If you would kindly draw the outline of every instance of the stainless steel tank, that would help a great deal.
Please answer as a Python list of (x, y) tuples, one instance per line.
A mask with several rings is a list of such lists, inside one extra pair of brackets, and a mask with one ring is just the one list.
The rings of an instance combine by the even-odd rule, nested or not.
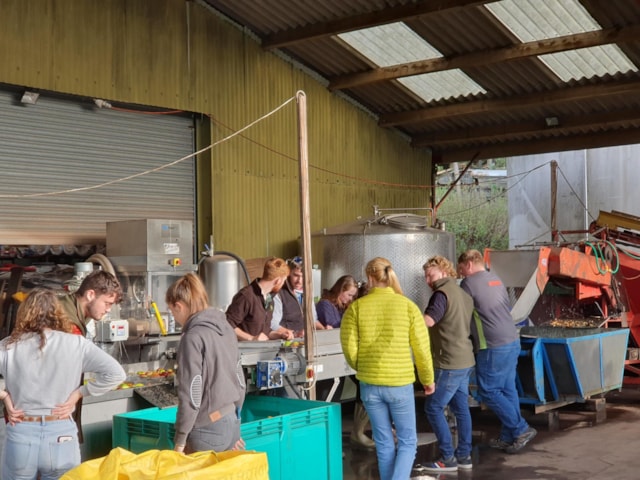
[(432, 291), (426, 284), (422, 267), (428, 258), (437, 255), (443, 256), (455, 263), (455, 236), (451, 233), (428, 227), (426, 217), (410, 214), (393, 214), (362, 220), (347, 224), (325, 229), (312, 235), (312, 248), (317, 252), (322, 251), (322, 287), (327, 290), (341, 275), (350, 274), (360, 280), (367, 280), (364, 270), (368, 261), (375, 257), (384, 257), (390, 261), (398, 277), (405, 295), (411, 299), (423, 310), (426, 306)]
[(199, 265), (198, 272), (204, 283), (209, 297), (209, 302), (211, 306), (225, 311), (231, 302), (234, 295), (243, 287), (248, 284), (246, 272), (240, 260), (230, 254), (224, 253), (216, 253), (211, 256), (205, 256)]

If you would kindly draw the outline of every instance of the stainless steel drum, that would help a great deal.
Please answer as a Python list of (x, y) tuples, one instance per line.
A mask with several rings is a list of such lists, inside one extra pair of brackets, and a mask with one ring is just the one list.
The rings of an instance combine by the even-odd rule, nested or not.
[(231, 302), (233, 297), (243, 286), (247, 285), (246, 276), (240, 261), (232, 256), (224, 253), (217, 253), (212, 256), (208, 256), (203, 259), (199, 265), (199, 273), (207, 290), (210, 305), (225, 311), (228, 306)]
[(396, 272), (405, 295), (411, 299), (422, 309), (426, 307), (431, 291), (426, 284), (422, 267), (427, 259), (435, 255), (442, 255), (455, 263), (455, 236), (451, 233), (428, 227), (426, 217), (410, 214), (394, 214), (362, 220), (347, 224), (325, 229), (312, 235), (312, 246), (315, 252), (321, 251), (323, 258), (321, 263), (322, 267), (322, 288), (329, 288), (341, 275), (350, 274), (360, 280), (367, 280), (364, 271), (367, 262), (377, 256), (388, 258)]

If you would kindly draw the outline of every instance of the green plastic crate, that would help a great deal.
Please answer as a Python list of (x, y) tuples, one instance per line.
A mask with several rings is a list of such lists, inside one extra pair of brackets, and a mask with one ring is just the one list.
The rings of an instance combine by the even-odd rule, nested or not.
[[(253, 450), (267, 453), (271, 480), (288, 480), (303, 475), (305, 479), (320, 480), (339, 480), (343, 479), (342, 462), (341, 404), (266, 396), (248, 395), (242, 410), (241, 434), (246, 443), (247, 450)], [(113, 447), (121, 447), (136, 453), (152, 449), (173, 449), (174, 427), (177, 407), (163, 409), (151, 408), (113, 416)]]

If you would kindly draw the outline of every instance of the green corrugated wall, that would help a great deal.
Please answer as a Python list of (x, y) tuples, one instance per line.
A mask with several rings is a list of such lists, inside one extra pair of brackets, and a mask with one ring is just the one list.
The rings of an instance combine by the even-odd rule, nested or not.
[[(373, 117), (332, 93), (310, 76), (272, 53), (264, 52), (257, 42), (195, 1), (175, 0), (1, 0), (0, 5), (0, 82), (118, 102), (153, 106), (202, 113), (198, 118), (197, 149), (222, 139), (278, 107), (302, 89), (307, 96), (311, 231), (371, 215), (373, 203), (383, 208), (427, 207), (428, 190), (377, 184), (425, 185), (429, 183), (431, 163), (428, 153), (412, 149), (398, 134), (378, 128)], [(198, 193), (197, 200), (199, 248), (213, 232), (215, 250), (229, 250), (245, 258), (294, 255), (300, 233), (298, 150), (298, 137), (295, 101), (242, 134), (207, 151), (198, 158)]]

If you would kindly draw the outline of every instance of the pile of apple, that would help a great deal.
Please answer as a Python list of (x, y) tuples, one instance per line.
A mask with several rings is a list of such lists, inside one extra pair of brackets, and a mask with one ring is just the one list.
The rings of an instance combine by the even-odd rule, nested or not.
[(145, 385), (142, 383), (124, 382), (122, 383), (115, 388), (118, 390), (133, 388), (142, 387)]
[(174, 369), (169, 369), (160, 368), (150, 371), (139, 371), (135, 373), (141, 378), (155, 378), (168, 377), (174, 374)]
[[(135, 374), (142, 379), (154, 379), (165, 378), (173, 376), (175, 372), (171, 369), (158, 368), (158, 369), (150, 371), (139, 371)], [(146, 386), (146, 383), (126, 381), (116, 387), (117, 390), (142, 387)]]

